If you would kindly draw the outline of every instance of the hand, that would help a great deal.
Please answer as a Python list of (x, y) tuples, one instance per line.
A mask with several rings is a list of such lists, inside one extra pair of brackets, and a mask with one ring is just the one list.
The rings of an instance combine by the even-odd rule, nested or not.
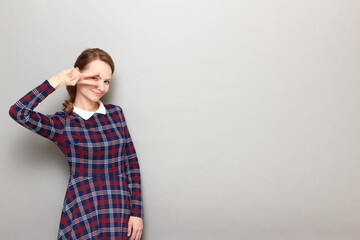
[(129, 240), (140, 240), (141, 238), (142, 233), (143, 229), (143, 219), (139, 217), (131, 216), (130, 216), (128, 224), (128, 233), (127, 235), (129, 238), (131, 234), (131, 239)]
[(86, 80), (99, 75), (99, 73), (80, 73), (79, 69), (77, 68), (71, 68), (61, 72), (49, 79), (49, 83), (55, 88), (57, 88), (64, 85), (69, 86), (74, 86), (79, 83), (83, 84), (87, 84), (94, 85), (93, 81), (88, 81)]

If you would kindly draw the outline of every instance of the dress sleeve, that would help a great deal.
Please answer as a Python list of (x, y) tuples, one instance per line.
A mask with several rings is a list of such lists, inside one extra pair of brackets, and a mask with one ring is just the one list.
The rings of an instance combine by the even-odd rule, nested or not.
[(47, 80), (24, 96), (13, 105), (10, 107), (9, 114), (16, 122), (34, 132), (44, 137), (56, 142), (61, 138), (63, 129), (65, 124), (64, 114), (58, 113), (54, 115), (45, 115), (38, 112), (33, 111), (36, 106), (41, 102), (50, 94), (55, 90), (50, 84)]
[(120, 115), (122, 124), (124, 129), (125, 139), (125, 157), (126, 177), (131, 196), (131, 207), (132, 207), (131, 211), (130, 216), (134, 216), (143, 218), (143, 208), (141, 192), (141, 186), (140, 169), (137, 156), (132, 139), (128, 130), (124, 115), (122, 109)]

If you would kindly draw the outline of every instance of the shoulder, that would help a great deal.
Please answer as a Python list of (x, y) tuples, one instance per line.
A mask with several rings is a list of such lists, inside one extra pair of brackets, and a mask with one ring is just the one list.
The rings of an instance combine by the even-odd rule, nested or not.
[(111, 112), (122, 112), (122, 108), (118, 105), (110, 104), (106, 104), (104, 105), (106, 109), (107, 110)]
[(66, 119), (69, 115), (69, 114), (63, 111), (57, 111), (59, 112), (55, 112), (53, 115), (53, 117), (62, 118)]
[(61, 121), (63, 125), (64, 124), (65, 124), (68, 114), (63, 111), (59, 111), (57, 112), (56, 112), (51, 116), (53, 120), (57, 121)]
[(59, 111), (55, 113), (54, 116), (65, 117), (66, 115), (67, 114), (63, 111)]
[(106, 109), (109, 114), (109, 115), (113, 120), (122, 122), (125, 121), (124, 117), (123, 108), (118, 105), (111, 104), (108, 104), (104, 105)]

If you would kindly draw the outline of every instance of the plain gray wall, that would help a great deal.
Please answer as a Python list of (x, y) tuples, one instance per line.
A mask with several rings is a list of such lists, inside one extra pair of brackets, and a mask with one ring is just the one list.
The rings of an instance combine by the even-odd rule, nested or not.
[[(65, 157), (52, 142), (33, 133), (14, 122), (8, 115), (9, 107), (27, 92), (55, 74), (72, 66), (79, 53), (87, 47), (101, 47), (112, 55), (117, 67), (110, 92), (103, 102), (122, 105), (137, 150), (141, 167), (145, 217), (144, 240), (238, 239), (255, 240), (356, 240), (360, 239), (360, 80), (360, 13), (360, 2), (355, 0), (240, 0), (234, 1), (216, 0), (84, 1), (54, 1), (0, 0), (0, 16), (1, 124), (0, 213), (1, 239), (56, 239), (69, 171)], [(61, 109), (61, 103), (68, 96), (64, 87), (49, 96), (36, 110), (45, 113), (51, 114)]]

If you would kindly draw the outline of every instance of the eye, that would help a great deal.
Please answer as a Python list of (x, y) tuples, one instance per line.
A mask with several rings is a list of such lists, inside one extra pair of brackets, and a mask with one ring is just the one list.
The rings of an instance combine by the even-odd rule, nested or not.
[(104, 81), (105, 83), (110, 84), (110, 82), (111, 81), (108, 80)]
[(96, 77), (92, 77), (92, 79), (96, 81), (97, 80), (99, 79)]

